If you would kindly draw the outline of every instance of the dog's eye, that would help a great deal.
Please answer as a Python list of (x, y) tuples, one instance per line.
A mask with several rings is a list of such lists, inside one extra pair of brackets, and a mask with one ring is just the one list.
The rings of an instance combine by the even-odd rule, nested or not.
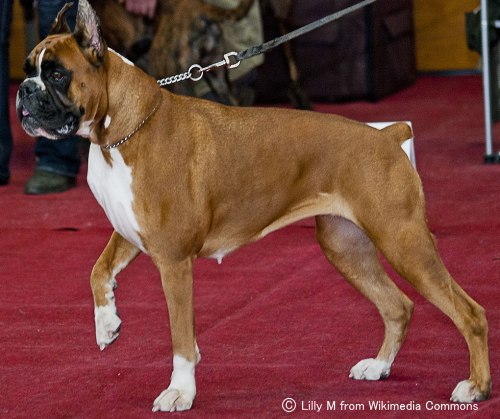
[(64, 78), (65, 77), (63, 73), (59, 71), (55, 70), (51, 72), (49, 76), (51, 79), (57, 82), (62, 81)]

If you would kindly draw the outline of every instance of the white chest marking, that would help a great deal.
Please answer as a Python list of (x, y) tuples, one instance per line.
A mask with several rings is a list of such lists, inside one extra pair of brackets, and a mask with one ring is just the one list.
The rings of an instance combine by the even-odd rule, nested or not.
[(101, 148), (95, 144), (91, 144), (89, 155), (87, 181), (96, 199), (103, 208), (109, 220), (117, 232), (124, 238), (144, 252), (146, 252), (139, 235), (140, 229), (133, 208), (132, 176), (131, 168), (126, 165), (120, 152), (116, 149), (110, 149), (112, 163), (110, 166), (104, 158)]

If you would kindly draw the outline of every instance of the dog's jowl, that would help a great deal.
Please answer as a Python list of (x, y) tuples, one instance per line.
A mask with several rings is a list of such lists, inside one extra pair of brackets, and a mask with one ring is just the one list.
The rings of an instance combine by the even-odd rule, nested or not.
[(173, 352), (173, 371), (170, 384), (154, 401), (153, 410), (170, 411), (190, 409), (196, 394), (195, 369), (200, 358), (194, 327), (192, 280), (193, 261), (200, 257), (220, 258), (248, 242), (255, 241), (275, 230), (305, 217), (316, 217), (316, 239), (327, 258), (355, 288), (375, 304), (385, 323), (385, 336), (377, 357), (359, 361), (349, 372), (352, 379), (377, 380), (390, 376), (391, 366), (406, 335), (413, 304), (385, 274), (376, 252), (380, 251), (400, 275), (412, 284), (423, 296), (449, 316), (465, 339), (470, 353), (470, 377), (457, 385), (450, 398), (458, 403), (485, 400), (491, 391), (487, 341), (487, 322), (483, 308), (473, 301), (453, 280), (438, 255), (435, 242), (427, 226), (421, 180), (399, 145), (413, 135), (403, 122), (380, 130), (338, 116), (290, 110), (228, 107), (198, 99), (174, 95), (158, 87), (155, 80), (110, 49), (102, 38), (98, 19), (86, 0), (80, 0), (76, 30), (71, 34), (64, 23), (65, 7), (57, 17), (52, 34), (40, 43), (26, 59), (27, 78), (20, 86), (16, 108), (23, 127), (30, 135), (44, 135), (55, 140), (79, 133), (91, 142), (88, 182), (115, 230), (91, 273), (97, 345), (103, 350), (117, 338), (121, 325), (114, 297), (115, 276), (141, 252), (148, 254), (159, 270), (168, 304)]

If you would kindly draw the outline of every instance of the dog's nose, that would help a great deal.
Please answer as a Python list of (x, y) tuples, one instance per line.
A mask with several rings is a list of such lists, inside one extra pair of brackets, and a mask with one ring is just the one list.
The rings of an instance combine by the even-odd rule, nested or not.
[(19, 88), (20, 96), (21, 99), (24, 99), (35, 93), (36, 91), (40, 90), (40, 86), (37, 84), (31, 81), (26, 81), (21, 84)]

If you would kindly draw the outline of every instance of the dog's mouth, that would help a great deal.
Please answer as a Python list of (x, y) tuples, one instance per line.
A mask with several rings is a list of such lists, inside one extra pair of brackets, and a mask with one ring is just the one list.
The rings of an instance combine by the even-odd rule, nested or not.
[(22, 119), (23, 118), (28, 117), (30, 116), (30, 112), (23, 106), (21, 112)]
[(16, 99), (16, 110), (17, 116), (24, 130), (31, 136), (43, 136), (47, 138), (57, 140), (66, 138), (76, 133), (78, 129), (81, 116), (83, 111), (75, 107), (65, 99), (63, 95), (47, 86), (43, 90), (35, 83), (29, 81), (25, 81), (20, 85)]
[[(27, 129), (24, 127), (31, 126), (32, 122), (34, 122), (34, 118), (31, 117), (31, 113), (23, 106), (18, 111), (18, 118), (20, 121), (24, 129)], [(33, 121), (29, 120), (32, 119)]]
[(31, 113), (24, 102), (19, 101), (19, 94), (18, 96), (16, 106), (16, 110), (17, 116), (19, 120), (22, 123), (26, 117), (27, 118), (31, 117)]
[(56, 140), (66, 138), (74, 134), (78, 128), (78, 118), (74, 115), (70, 113), (66, 115), (64, 120), (62, 123), (54, 124), (46, 124), (35, 116), (32, 113), (24, 104), (18, 110), (18, 117), (24, 130), (31, 136), (42, 136)]
[(47, 138), (56, 140), (66, 138), (76, 133), (79, 125), (79, 115), (75, 115), (73, 111), (69, 110), (60, 113), (55, 109), (48, 106), (35, 112), (30, 105), (34, 101), (26, 100), (18, 100), (17, 105), (17, 115), (24, 130), (31, 136), (43, 136)]
[(22, 104), (17, 110), (17, 114), (18, 118), (21, 123), (21, 125), (26, 132), (31, 135), (37, 135), (35, 132), (36, 128), (40, 128), (36, 118), (32, 117), (31, 112)]

